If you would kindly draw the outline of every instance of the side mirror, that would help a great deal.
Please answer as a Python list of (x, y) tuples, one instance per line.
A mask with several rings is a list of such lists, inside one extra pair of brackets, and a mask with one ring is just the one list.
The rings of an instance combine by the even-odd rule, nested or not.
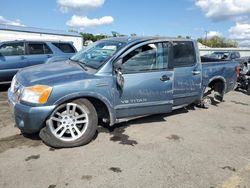
[(120, 70), (121, 72), (123, 60), (122, 61), (122, 57), (121, 59), (117, 59), (119, 60), (115, 62), (113, 66), (114, 68), (115, 73), (117, 70)]
[(118, 86), (122, 89), (123, 89), (124, 83), (124, 78), (122, 74), (122, 65), (123, 61), (124, 60), (120, 59), (118, 61), (114, 63), (113, 68), (114, 66), (114, 70), (116, 74), (116, 81)]

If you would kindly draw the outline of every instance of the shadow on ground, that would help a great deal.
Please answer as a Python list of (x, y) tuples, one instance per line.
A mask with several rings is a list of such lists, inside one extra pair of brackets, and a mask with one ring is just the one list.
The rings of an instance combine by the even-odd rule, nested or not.
[(126, 122), (117, 124), (111, 127), (109, 125), (105, 124), (101, 124), (101, 125), (98, 129), (97, 134), (102, 133), (107, 133), (111, 135), (110, 140), (116, 142), (120, 143), (118, 144), (134, 146), (139, 143), (135, 140), (130, 139), (128, 135), (125, 134), (125, 129), (133, 125), (143, 124), (147, 123), (148, 124), (156, 122), (165, 122), (166, 120), (165, 118), (168, 116), (174, 116), (180, 114), (187, 113), (191, 110), (195, 110), (195, 107), (193, 106), (187, 106), (189, 107), (179, 109), (167, 114), (161, 114), (153, 115), (145, 117), (140, 118)]
[[(125, 134), (127, 128), (133, 125), (142, 124), (146, 124), (150, 125), (150, 123), (159, 122), (165, 122), (167, 116), (174, 116), (180, 114), (187, 113), (191, 110), (195, 110), (195, 106), (187, 106), (189, 107), (179, 109), (167, 114), (163, 114), (153, 115), (145, 117), (140, 118), (126, 122), (117, 124), (111, 127), (106, 124), (100, 123), (96, 134), (94, 140), (98, 135), (100, 133), (107, 133), (111, 135), (110, 140), (111, 141), (124, 145), (134, 146), (139, 143), (136, 140), (130, 139), (129, 135)], [(19, 134), (21, 135), (16, 135), (0, 139), (0, 153), (1, 153), (11, 148), (18, 148), (23, 146), (32, 147), (36, 147), (42, 144), (42, 142), (40, 138), (37, 134), (31, 135), (25, 135)]]
[(21, 134), (16, 134), (18, 135), (15, 135), (3, 138), (0, 139), (0, 153), (4, 152), (9, 149), (14, 148), (19, 148), (23, 146), (30, 147), (36, 147), (42, 144), (42, 142), (37, 134), (29, 135), (25, 135), (25, 136)]
[(242, 93), (246, 95), (249, 95), (250, 96), (247, 92), (246, 90), (239, 88), (235, 89), (234, 91)]
[(10, 84), (4, 84), (0, 85), (0, 92), (6, 92), (10, 86)]

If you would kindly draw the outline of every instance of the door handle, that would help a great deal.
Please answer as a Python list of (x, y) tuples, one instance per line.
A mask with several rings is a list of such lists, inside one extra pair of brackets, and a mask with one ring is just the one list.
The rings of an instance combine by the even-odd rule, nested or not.
[(51, 55), (47, 55), (47, 58), (51, 58), (53, 56)]
[(159, 79), (162, 81), (166, 81), (170, 80), (170, 77), (166, 75), (164, 75)]
[(193, 76), (194, 75), (198, 75), (201, 74), (201, 71), (194, 70), (195, 71), (192, 71)]

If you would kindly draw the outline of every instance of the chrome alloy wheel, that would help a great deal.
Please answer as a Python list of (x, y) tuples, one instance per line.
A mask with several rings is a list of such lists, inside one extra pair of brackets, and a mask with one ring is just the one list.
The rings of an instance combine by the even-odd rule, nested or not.
[(53, 112), (48, 121), (49, 121), (49, 128), (54, 136), (60, 140), (63, 141), (74, 141), (81, 137), (85, 132), (89, 124), (89, 118), (87, 113), (85, 109), (81, 106), (77, 104), (73, 103), (67, 103), (65, 104), (60, 106)]

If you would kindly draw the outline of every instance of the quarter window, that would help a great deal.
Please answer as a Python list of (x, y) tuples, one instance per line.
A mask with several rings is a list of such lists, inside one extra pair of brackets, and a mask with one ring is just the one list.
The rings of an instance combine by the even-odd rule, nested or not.
[(154, 71), (162, 69), (166, 67), (165, 64), (168, 62), (163, 62), (163, 57), (161, 52), (160, 54), (161, 50), (162, 52), (161, 43), (151, 43), (153, 44), (148, 44), (140, 47), (134, 50), (127, 55), (123, 58), (123, 62), (122, 71), (125, 73), (145, 72), (148, 71)]
[(62, 51), (62, 52), (67, 53), (75, 53), (76, 52), (72, 45), (68, 43), (51, 43)]
[(13, 43), (5, 44), (1, 45), (0, 50), (0, 55), (5, 56), (13, 56), (24, 55), (25, 51), (24, 48), (24, 44), (23, 42), (19, 42), (17, 43)]
[(176, 42), (173, 42), (173, 55), (174, 67), (191, 66), (195, 64), (195, 51), (194, 47), (193, 42), (189, 41), (181, 41)]

